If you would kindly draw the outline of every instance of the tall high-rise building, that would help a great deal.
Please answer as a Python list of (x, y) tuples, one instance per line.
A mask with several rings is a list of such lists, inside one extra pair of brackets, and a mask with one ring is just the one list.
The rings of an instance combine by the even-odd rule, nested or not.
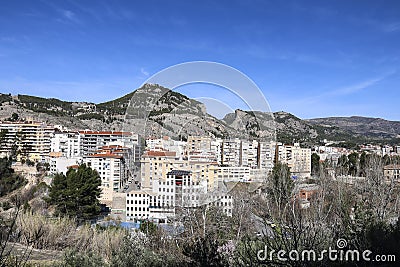
[(311, 176), (311, 149), (307, 148), (301, 148), (298, 143), (294, 143), (294, 145), (284, 145), (278, 142), (276, 153), (276, 160), (283, 163), (286, 163), (290, 169), (292, 175), (301, 178), (306, 178)]
[(44, 161), (45, 157), (49, 155), (51, 144), (51, 136), (54, 131), (54, 126), (39, 122), (0, 122), (1, 141), (0, 150), (0, 155), (9, 155), (12, 153), (17, 152), (19, 158), (29, 159), (35, 161)]

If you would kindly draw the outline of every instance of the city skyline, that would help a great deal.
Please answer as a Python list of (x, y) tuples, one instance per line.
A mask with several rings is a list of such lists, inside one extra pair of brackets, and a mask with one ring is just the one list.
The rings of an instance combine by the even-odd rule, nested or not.
[[(176, 1), (168, 2), (102, 2), (16, 1), (2, 5), (0, 36), (0, 84), (2, 93), (26, 94), (72, 101), (104, 102), (129, 93), (136, 89), (152, 75), (169, 66), (189, 61), (202, 60), (218, 62), (234, 67), (250, 77), (263, 92), (273, 111), (284, 110), (302, 118), (357, 115), (383, 118), (391, 120), (400, 120), (400, 113), (396, 108), (398, 98), (396, 92), (399, 82), (398, 66), (399, 62), (400, 6), (396, 1), (377, 2), (371, 1), (338, 2), (254, 1), (250, 4), (245, 1), (190, 3)], [(213, 91), (215, 86), (196, 85), (178, 89), (190, 97), (196, 97), (195, 89)]]

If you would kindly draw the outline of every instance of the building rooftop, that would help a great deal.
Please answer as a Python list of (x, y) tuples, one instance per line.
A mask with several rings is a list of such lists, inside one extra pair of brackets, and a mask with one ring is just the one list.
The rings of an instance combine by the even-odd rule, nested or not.
[(392, 164), (384, 166), (384, 170), (399, 170), (400, 168), (400, 164)]
[(92, 154), (87, 156), (90, 157), (94, 157), (101, 158), (99, 157), (110, 158), (121, 158), (119, 159), (123, 158), (122, 156), (110, 153), (96, 153), (98, 154)]
[(173, 176), (189, 176), (191, 175), (191, 171), (181, 170), (171, 170), (171, 171), (167, 173), (167, 177), (168, 175)]
[(67, 169), (78, 169), (79, 167), (79, 165), (70, 165), (72, 166), (68, 166)]
[(84, 131), (79, 131), (80, 134), (95, 135), (124, 135), (126, 136), (135, 135), (131, 132), (113, 131), (99, 131), (83, 130)]
[(168, 151), (147, 151), (142, 155), (145, 157), (174, 157), (176, 156), (176, 152)]

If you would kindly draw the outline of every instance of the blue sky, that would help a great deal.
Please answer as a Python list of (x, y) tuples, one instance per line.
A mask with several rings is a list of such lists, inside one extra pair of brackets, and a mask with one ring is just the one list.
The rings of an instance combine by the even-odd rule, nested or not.
[[(198, 60), (219, 62), (234, 67), (249, 76), (263, 92), (273, 111), (285, 110), (303, 118), (358, 115), (400, 120), (399, 96), (400, 74), (400, 1), (263, 1), (54, 1), (4, 1), (0, 7), (0, 93), (26, 94), (77, 101), (102, 102), (121, 96), (137, 88), (152, 75), (165, 68), (178, 63)], [(204, 91), (217, 89), (206, 85)], [(191, 89), (181, 89), (190, 96)]]

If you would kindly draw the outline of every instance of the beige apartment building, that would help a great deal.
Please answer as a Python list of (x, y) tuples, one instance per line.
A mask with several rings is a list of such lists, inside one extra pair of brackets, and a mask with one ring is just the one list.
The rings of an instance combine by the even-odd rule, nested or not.
[(178, 169), (182, 170), (191, 171), (194, 180), (206, 181), (210, 191), (216, 186), (217, 168), (219, 163), (209, 160), (209, 158), (202, 158), (198, 156), (192, 160), (184, 159), (177, 157), (176, 152), (166, 151), (147, 151), (142, 155), (141, 166), (141, 183), (143, 189), (151, 189), (155, 180), (165, 181), (167, 175), (170, 171)]
[(54, 131), (54, 126), (39, 122), (0, 122), (0, 132), (2, 132), (4, 136), (1, 141), (0, 150), (0, 156), (9, 156), (15, 148), (18, 152), (17, 160), (24, 159), (28, 159), (34, 161), (43, 161), (50, 151), (51, 141), (51, 136)]
[(83, 158), (83, 163), (85, 163), (90, 167), (98, 172), (101, 180), (101, 188), (102, 190), (100, 198), (101, 203), (111, 206), (112, 204), (113, 194), (123, 187), (127, 181), (129, 173), (129, 171), (126, 165), (126, 161), (124, 157), (124, 153), (122, 148), (115, 147), (113, 151), (109, 146), (105, 146), (103, 149), (98, 151), (94, 154), (92, 154)]
[(311, 176), (311, 149), (307, 148), (301, 148), (297, 142), (293, 145), (284, 145), (278, 142), (276, 150), (276, 160), (282, 163), (286, 163), (290, 169), (292, 175), (301, 178), (306, 178)]

